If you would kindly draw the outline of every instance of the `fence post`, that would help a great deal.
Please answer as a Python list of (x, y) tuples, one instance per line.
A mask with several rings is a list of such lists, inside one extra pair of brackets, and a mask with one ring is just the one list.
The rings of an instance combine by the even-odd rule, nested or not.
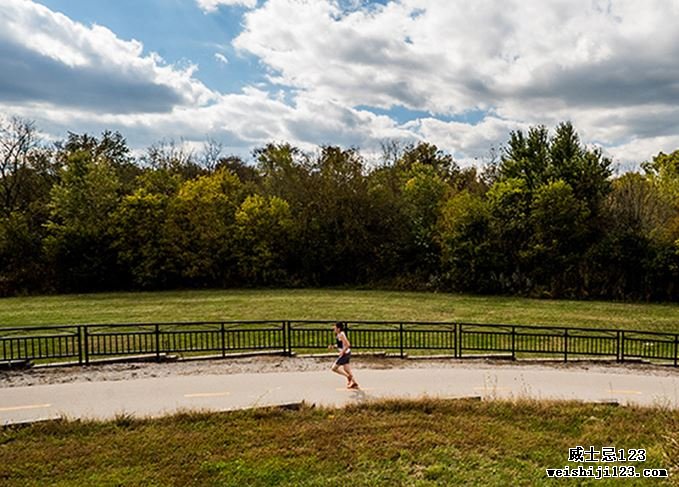
[(281, 329), (282, 337), (283, 349), (283, 353), (285, 356), (289, 356), (288, 348), (287, 335), (287, 321), (283, 321)]
[(678, 356), (679, 348), (679, 334), (675, 334), (674, 347), (674, 366), (677, 367), (679, 362), (679, 354)]
[(515, 326), (512, 326), (511, 332), (511, 336), (512, 360), (516, 360), (515, 338)]
[(86, 324), (83, 329), (84, 347), (84, 353), (85, 365), (89, 365), (89, 328)]
[(460, 323), (455, 323), (455, 333), (456, 341), (455, 339), (456, 350), (456, 354), (457, 358), (462, 358), (462, 324)]
[(222, 321), (220, 331), (222, 358), (226, 358), (226, 354), (225, 333), (225, 325)]
[(159, 326), (157, 323), (155, 326), (155, 341), (156, 357), (156, 361), (160, 363), (160, 331)]
[(564, 362), (568, 362), (568, 346), (569, 342), (568, 337), (569, 337), (568, 332), (568, 328), (564, 328)]
[(625, 333), (624, 331), (620, 331), (618, 332), (620, 339), (619, 338), (620, 356), (620, 362), (624, 362), (625, 358)]
[(400, 354), (400, 358), (403, 359), (404, 357), (404, 353), (403, 334), (404, 332), (403, 327), (403, 323), (399, 323), (399, 338)]
[(78, 355), (78, 359), (79, 365), (83, 366), (83, 359), (82, 338), (82, 333), (81, 326), (77, 326), (77, 337)]

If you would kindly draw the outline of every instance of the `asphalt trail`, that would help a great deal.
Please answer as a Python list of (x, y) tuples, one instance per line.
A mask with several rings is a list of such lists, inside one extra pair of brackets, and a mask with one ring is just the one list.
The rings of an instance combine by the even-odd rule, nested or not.
[(355, 371), (361, 390), (345, 390), (343, 378), (328, 371), (179, 376), (96, 382), (85, 382), (0, 388), (0, 425), (59, 418), (110, 419), (123, 414), (138, 417), (156, 417), (189, 410), (220, 411), (289, 404), (304, 401), (310, 404), (337, 407), (385, 398), (446, 398), (479, 397), (484, 399), (501, 398), (528, 398), (588, 401), (679, 408), (679, 376), (650, 374), (644, 372), (615, 369), (600, 371), (567, 368), (487, 366), (477, 368), (452, 366), (443, 368), (415, 369), (359, 369)]

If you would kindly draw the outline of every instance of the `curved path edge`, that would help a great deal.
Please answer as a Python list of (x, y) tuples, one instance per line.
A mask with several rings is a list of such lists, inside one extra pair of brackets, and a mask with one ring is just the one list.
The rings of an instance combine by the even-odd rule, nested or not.
[(343, 378), (328, 371), (191, 375), (109, 381), (81, 382), (0, 388), (0, 425), (5, 425), (60, 418), (108, 420), (123, 415), (138, 417), (158, 417), (184, 411), (224, 411), (304, 402), (321, 406), (336, 407), (388, 398), (446, 398), (479, 397), (483, 399), (517, 399), (522, 398), (595, 402), (616, 402), (621, 404), (679, 409), (679, 375), (657, 375), (632, 371), (596, 371), (564, 368), (487, 366), (480, 367), (450, 367), (415, 369), (357, 369), (356, 374), (361, 386), (361, 390), (348, 390), (344, 388)]

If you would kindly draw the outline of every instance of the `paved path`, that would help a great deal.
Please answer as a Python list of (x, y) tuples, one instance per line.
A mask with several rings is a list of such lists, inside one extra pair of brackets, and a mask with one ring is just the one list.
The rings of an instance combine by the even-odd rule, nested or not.
[(343, 389), (343, 378), (327, 371), (183, 376), (117, 381), (91, 382), (0, 388), (0, 425), (60, 417), (108, 419), (120, 414), (155, 417), (183, 410), (201, 410), (220, 411), (291, 403), (302, 401), (319, 405), (336, 406), (364, 402), (380, 398), (410, 398), (423, 397), (454, 398), (474, 396), (505, 398), (525, 397), (593, 401), (616, 401), (624, 404), (657, 405), (679, 409), (679, 374), (664, 375), (614, 369), (606, 372), (577, 369), (557, 369), (541, 366), (488, 366), (476, 368), (451, 366), (446, 368), (418, 369), (359, 369), (356, 375), (363, 389), (356, 391)]

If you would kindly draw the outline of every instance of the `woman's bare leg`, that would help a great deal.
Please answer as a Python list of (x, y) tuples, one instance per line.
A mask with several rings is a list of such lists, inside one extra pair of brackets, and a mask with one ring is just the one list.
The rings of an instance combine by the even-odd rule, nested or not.
[[(334, 364), (331, 370), (336, 373), (345, 377), (349, 381), (351, 381), (351, 375), (349, 374), (344, 370), (340, 368), (341, 366)], [(342, 367), (346, 367), (346, 365)]]
[(347, 364), (343, 365), (346, 376), (349, 382), (348, 383), (349, 388), (353, 385), (357, 386), (358, 385), (353, 376), (353, 374), (349, 365), (350, 364)]

